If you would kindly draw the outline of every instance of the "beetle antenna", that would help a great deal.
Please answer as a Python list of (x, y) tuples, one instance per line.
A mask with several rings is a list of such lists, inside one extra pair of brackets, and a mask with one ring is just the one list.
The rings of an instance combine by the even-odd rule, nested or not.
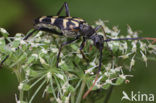
[(98, 79), (100, 71), (101, 71), (101, 67), (102, 59), (102, 53), (103, 47), (102, 47), (99, 49), (100, 53), (99, 64), (97, 74), (96, 72), (96, 77), (92, 85), (88, 90), (83, 96), (83, 98), (84, 100), (91, 91), (95, 85)]
[(139, 37), (135, 38), (124, 38), (112, 39), (107, 39), (103, 41), (106, 42), (115, 41), (128, 40), (152, 40), (153, 42), (151, 43), (156, 43), (156, 38), (146, 37)]

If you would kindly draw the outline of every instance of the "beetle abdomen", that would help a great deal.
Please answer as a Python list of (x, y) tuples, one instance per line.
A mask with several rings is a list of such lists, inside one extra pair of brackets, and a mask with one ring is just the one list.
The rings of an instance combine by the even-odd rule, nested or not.
[(39, 24), (45, 24), (43, 25), (45, 28), (46, 24), (49, 25), (58, 27), (60, 30), (66, 30), (79, 31), (80, 22), (81, 23), (85, 22), (83, 19), (74, 17), (70, 17), (60, 16), (61, 17), (55, 16), (44, 16), (37, 18), (35, 21), (35, 26)]

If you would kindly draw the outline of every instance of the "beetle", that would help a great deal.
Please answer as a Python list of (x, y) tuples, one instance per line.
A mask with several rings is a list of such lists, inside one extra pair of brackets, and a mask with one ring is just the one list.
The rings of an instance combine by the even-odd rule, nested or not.
[[(84, 48), (86, 40), (92, 40), (94, 44), (94, 46), (98, 49), (100, 54), (99, 61), (98, 69), (97, 73), (96, 78), (93, 84), (85, 94), (83, 97), (84, 99), (92, 89), (96, 82), (98, 78), (99, 72), (101, 71), (102, 53), (104, 46), (104, 41), (106, 43), (110, 41), (130, 40), (152, 40), (155, 42), (156, 42), (156, 38), (136, 37), (138, 38), (127, 38), (111, 39), (107, 39), (106, 36), (104, 29), (101, 25), (100, 25), (95, 28), (91, 27), (86, 21), (80, 18), (76, 17), (72, 17), (70, 16), (70, 12), (68, 6), (69, 5), (65, 2), (61, 7), (57, 13), (56, 16), (42, 16), (35, 19), (34, 28), (34, 30), (23, 38), (23, 40), (27, 40), (34, 32), (39, 31), (43, 31), (52, 33), (57, 35), (62, 36), (69, 38), (73, 38), (72, 40), (63, 42), (60, 47), (59, 50), (57, 57), (57, 61), (56, 65), (58, 68), (58, 66), (60, 55), (61, 52), (63, 47), (70, 44), (79, 39), (82, 37), (84, 37), (80, 46), (80, 50), (83, 56), (84, 56), (82, 49)], [(100, 29), (102, 29), (104, 33), (104, 35), (98, 35), (97, 32)], [(66, 15), (64, 16), (60, 16), (60, 15), (62, 11), (64, 7), (65, 9)], [(9, 56), (8, 54), (1, 62), (0, 64), (1, 66), (4, 62)]]

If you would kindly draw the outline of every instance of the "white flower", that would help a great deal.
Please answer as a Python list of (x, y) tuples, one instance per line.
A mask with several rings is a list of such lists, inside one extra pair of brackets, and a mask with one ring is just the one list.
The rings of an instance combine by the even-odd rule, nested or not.
[(131, 60), (130, 65), (130, 71), (131, 69), (135, 64), (135, 60), (134, 59), (135, 55), (134, 55)]
[(132, 29), (128, 24), (127, 27), (128, 34), (131, 34), (132, 36), (133, 32)]
[(120, 67), (116, 67), (114, 70), (117, 72), (119, 72), (122, 68), (122, 66), (118, 66)]
[(56, 99), (54, 97), (50, 97), (50, 102), (52, 102)]
[(131, 38), (131, 36), (129, 35), (126, 36), (127, 38)]
[(118, 42), (109, 42), (108, 45), (110, 48), (111, 49), (118, 47), (120, 47), (120, 43)]
[(61, 63), (60, 61), (58, 65), (60, 66), (64, 64), (66, 62), (62, 60), (61, 59)]
[(104, 29), (106, 33), (111, 33), (113, 31), (111, 30), (106, 26), (105, 27), (104, 20), (103, 22), (100, 18), (97, 22), (96, 20), (96, 25), (99, 25), (103, 26)]
[(65, 98), (65, 103), (71, 103), (69, 101), (71, 93), (68, 93), (70, 94), (66, 97)]
[(36, 34), (35, 38), (38, 37), (40, 37), (41, 36), (43, 32), (41, 31), (40, 31)]
[(23, 89), (23, 85), (25, 84), (21, 83), (20, 83), (18, 87), (19, 90), (22, 90)]
[(127, 42), (123, 42), (125, 43), (122, 43), (122, 46), (125, 51), (126, 54), (128, 47)]
[(112, 80), (108, 79), (106, 80), (106, 84), (112, 84)]
[(51, 72), (48, 72), (47, 74), (47, 78), (50, 79), (52, 78)]
[(50, 43), (50, 40), (46, 39), (44, 39), (45, 44), (46, 43)]
[(93, 71), (94, 68), (95, 70), (96, 66), (95, 66), (90, 68), (86, 70), (85, 69), (85, 74), (90, 73)]
[(146, 44), (140, 41), (139, 44), (140, 42), (140, 48), (141, 50), (146, 52)]
[(156, 45), (149, 44), (148, 47), (154, 50), (156, 50)]
[(98, 88), (102, 88), (102, 85), (98, 84), (96, 84), (97, 89)]
[(45, 60), (41, 57), (39, 57), (41, 64), (43, 64), (48, 65)]
[(38, 47), (42, 45), (46, 45), (44, 44), (34, 43), (30, 42), (32, 48), (33, 47)]
[(145, 63), (147, 68), (147, 58), (142, 51), (140, 51), (142, 55), (143, 60)]
[(138, 37), (138, 32), (134, 32), (133, 37), (136, 38)]
[(125, 80), (126, 78), (127, 77), (123, 74), (122, 74), (120, 75), (119, 76), (119, 77)]
[(39, 57), (38, 54), (33, 54), (31, 55), (37, 59)]
[(56, 99), (57, 103), (63, 103), (60, 98), (58, 98)]
[(11, 51), (15, 52), (16, 50), (16, 48), (11, 48)]
[(17, 37), (19, 38), (15, 38), (15, 41), (21, 41), (21, 38)]
[(104, 26), (104, 22), (100, 19), (97, 21), (96, 20), (96, 25), (100, 25)]
[(15, 37), (16, 35), (16, 37), (20, 37), (24, 34), (20, 33), (16, 33)]
[(116, 70), (115, 69), (111, 69), (110, 72), (114, 74), (116, 73)]
[(123, 74), (119, 75), (119, 77), (125, 80), (127, 77), (133, 77), (133, 75), (126, 75)]
[(115, 31), (111, 31), (111, 36), (116, 37), (117, 37), (120, 32), (120, 29), (119, 31), (117, 26), (114, 26), (113, 29)]
[(78, 57), (82, 59), (83, 58), (81, 54), (77, 54)]
[(129, 56), (130, 55), (133, 53), (129, 53), (124, 55), (118, 56), (124, 59), (127, 59)]
[(99, 83), (97, 82), (101, 82), (100, 81), (103, 77), (104, 76), (100, 76), (96, 82), (95, 86), (96, 85)]
[(41, 37), (38, 37), (34, 39), (34, 42), (40, 42), (41, 41)]
[(93, 58), (95, 59), (91, 62), (90, 63), (91, 66), (95, 67), (97, 65), (95, 64), (96, 58)]
[(117, 32), (121, 31), (118, 29), (118, 26), (113, 26), (112, 30), (113, 28), (113, 31)]
[(31, 43), (31, 46), (33, 47), (37, 47), (40, 46), (36, 43)]
[(24, 40), (20, 40), (20, 44), (25, 45), (23, 44), (27, 44)]
[(103, 36), (104, 35), (103, 32), (99, 32), (96, 34), (101, 35)]
[(63, 84), (62, 89), (64, 93), (65, 93), (67, 89), (67, 88), (69, 85), (68, 81), (67, 81)]
[(47, 50), (45, 50), (44, 47), (41, 51), (43, 52), (41, 53), (47, 54)]
[(26, 70), (26, 76), (29, 76), (30, 74), (30, 69)]
[(63, 57), (64, 56), (63, 53), (60, 53), (60, 57)]
[(15, 93), (15, 97), (16, 103), (21, 103), (21, 101), (19, 101), (16, 94)]
[(108, 76), (109, 78), (110, 74), (109, 72), (105, 72), (104, 74), (107, 78)]
[(3, 28), (0, 28), (0, 32), (7, 34), (9, 33)]
[(64, 76), (62, 74), (58, 74), (57, 72), (56, 76), (61, 79), (64, 80)]
[(132, 51), (131, 49), (132, 53), (133, 53), (137, 51), (137, 44), (136, 46), (137, 41), (134, 41), (130, 44), (132, 44)]
[(58, 48), (51, 48), (51, 50), (53, 53), (57, 53), (58, 52)]
[(107, 66), (105, 66), (106, 71), (109, 71), (111, 69), (112, 65), (111, 63), (108, 63)]

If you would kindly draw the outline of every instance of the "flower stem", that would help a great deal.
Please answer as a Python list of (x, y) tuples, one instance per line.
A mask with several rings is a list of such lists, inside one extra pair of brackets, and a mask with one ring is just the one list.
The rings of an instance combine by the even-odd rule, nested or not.
[(20, 90), (20, 99), (19, 97), (20, 101), (23, 101), (23, 90)]
[(30, 103), (32, 103), (32, 101), (41, 88), (46, 82), (46, 81), (45, 79), (42, 83), (37, 89), (31, 98), (29, 102)]
[(75, 100), (75, 92), (73, 92), (71, 96), (71, 103), (76, 103), (74, 102)]
[(114, 87), (112, 84), (105, 98), (104, 103), (108, 103), (109, 100), (112, 92), (113, 91), (113, 87)]
[(82, 95), (86, 85), (85, 81), (82, 81), (82, 82), (79, 93), (77, 98), (76, 103), (81, 103), (81, 101)]

